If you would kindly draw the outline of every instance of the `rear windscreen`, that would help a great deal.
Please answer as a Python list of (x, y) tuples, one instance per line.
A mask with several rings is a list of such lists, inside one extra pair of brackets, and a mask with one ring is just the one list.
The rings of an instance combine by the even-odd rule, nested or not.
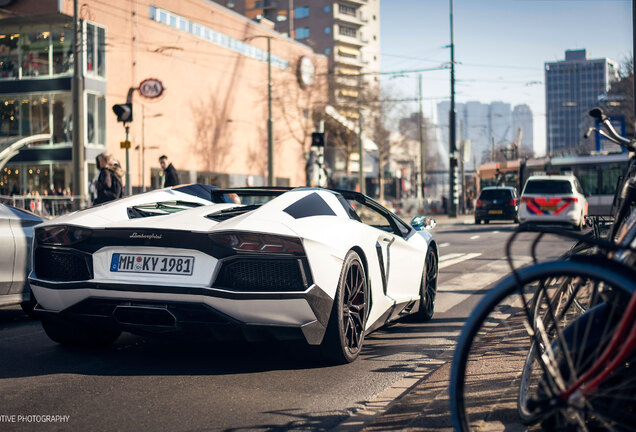
[(524, 194), (572, 194), (572, 188), (571, 183), (567, 180), (529, 180), (526, 185), (524, 190)]
[(513, 196), (510, 190), (485, 190), (481, 192), (480, 199), (485, 200), (504, 200), (509, 199)]

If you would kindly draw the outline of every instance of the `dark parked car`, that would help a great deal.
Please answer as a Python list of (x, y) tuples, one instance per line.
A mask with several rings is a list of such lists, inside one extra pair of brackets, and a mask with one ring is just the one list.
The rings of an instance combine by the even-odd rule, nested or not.
[(511, 220), (518, 224), (519, 220), (518, 215), (519, 210), (518, 203), (518, 197), (516, 188), (503, 186), (501, 187), (487, 187), (482, 190), (475, 207), (475, 224), (480, 224), (483, 220), (485, 224), (492, 220)]

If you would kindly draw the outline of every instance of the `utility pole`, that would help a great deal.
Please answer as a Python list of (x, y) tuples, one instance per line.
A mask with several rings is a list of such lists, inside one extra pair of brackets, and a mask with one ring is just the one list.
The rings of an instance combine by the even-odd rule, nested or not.
[(417, 191), (418, 198), (422, 198), (422, 201), (425, 197), (424, 190), (425, 183), (424, 179), (425, 155), (424, 143), (423, 130), (423, 119), (422, 96), (422, 76), (420, 73), (418, 76), (418, 102), (419, 106), (418, 125), (419, 136), (420, 156), (420, 165), (419, 169), (420, 173), (419, 177), (418, 192)]
[(73, 67), (72, 92), (72, 109), (73, 113), (72, 128), (72, 151), (73, 179), (73, 189), (72, 194), (79, 199), (75, 208), (80, 210), (84, 205), (85, 195), (85, 162), (83, 132), (83, 88), (82, 75), (83, 65), (82, 60), (83, 34), (79, 20), (78, 9), (78, 0), (73, 0), (73, 36), (74, 34), (73, 55), (74, 60)]
[(459, 211), (461, 214), (465, 214), (465, 183), (464, 160), (465, 149), (466, 143), (464, 125), (464, 121), (460, 119), (460, 137), (461, 135), (459, 154), (458, 161), (458, 165), (460, 169), (460, 183), (461, 189), (459, 197)]
[(267, 122), (268, 142), (268, 184), (271, 186), (276, 186), (276, 181), (274, 171), (274, 162), (273, 139), (273, 129), (272, 106), (272, 86), (271, 63), (271, 36), (267, 38), (268, 64), (268, 118)]
[(366, 189), (364, 171), (364, 154), (363, 150), (362, 129), (362, 103), (361, 99), (362, 95), (362, 76), (360, 73), (358, 76), (358, 144), (359, 166), (359, 175), (360, 193), (365, 194)]
[(274, 172), (273, 127), (272, 104), (272, 90), (271, 59), (271, 40), (273, 36), (265, 35), (258, 35), (245, 38), (244, 41), (249, 41), (258, 38), (267, 38), (267, 46), (268, 78), (268, 107), (267, 130), (268, 174), (268, 186), (276, 186), (276, 181)]
[(453, 22), (453, 0), (449, 0), (450, 6), (450, 67), (451, 98), (449, 116), (449, 136), (450, 140), (449, 147), (449, 188), (448, 211), (448, 217), (457, 217), (456, 170), (457, 163), (456, 154), (456, 124), (455, 101), (455, 72), (454, 49)]

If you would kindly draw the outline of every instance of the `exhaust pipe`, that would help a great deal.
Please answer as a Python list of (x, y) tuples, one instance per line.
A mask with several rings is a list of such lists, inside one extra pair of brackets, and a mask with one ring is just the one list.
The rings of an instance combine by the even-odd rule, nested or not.
[(176, 327), (176, 318), (167, 308), (158, 306), (128, 306), (118, 305), (113, 312), (114, 319), (119, 323), (125, 325), (171, 327)]

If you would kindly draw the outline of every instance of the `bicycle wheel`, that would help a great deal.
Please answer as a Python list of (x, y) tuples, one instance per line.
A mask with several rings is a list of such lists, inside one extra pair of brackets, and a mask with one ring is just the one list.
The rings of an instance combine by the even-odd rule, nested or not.
[[(456, 430), (531, 430), (540, 428), (574, 430), (636, 430), (636, 368), (628, 366), (636, 360), (633, 354), (595, 393), (579, 399), (560, 400), (559, 394), (576, 380), (601, 354), (614, 329), (629, 298), (636, 289), (634, 270), (608, 262), (590, 264), (589, 257), (584, 264), (575, 260), (539, 264), (517, 271), (521, 284), (511, 275), (496, 285), (478, 305), (469, 318), (458, 341), (451, 370), (450, 399), (453, 424)], [(579, 308), (574, 300), (586, 305), (587, 312)]]

